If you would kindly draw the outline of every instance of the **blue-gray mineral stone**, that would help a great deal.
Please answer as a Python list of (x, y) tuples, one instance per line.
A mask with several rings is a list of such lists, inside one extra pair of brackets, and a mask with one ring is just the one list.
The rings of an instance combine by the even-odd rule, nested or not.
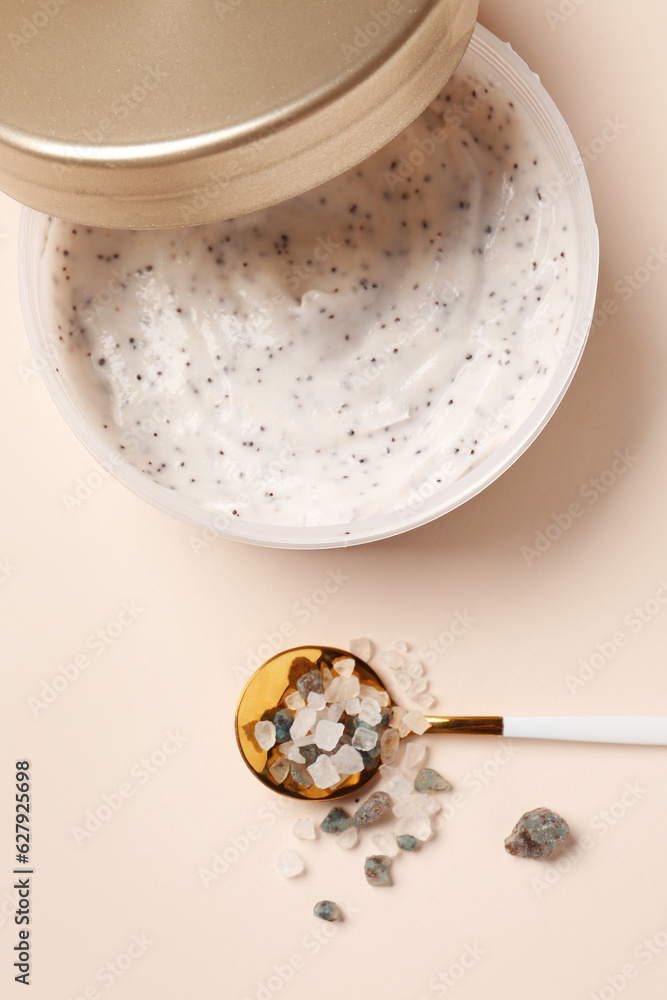
[(415, 837), (409, 834), (403, 834), (396, 837), (396, 841), (399, 848), (406, 851), (413, 851), (417, 849), (419, 841)]
[(324, 920), (331, 922), (340, 922), (343, 918), (342, 912), (335, 902), (328, 900), (323, 900), (316, 903), (313, 909), (314, 915)]
[(280, 744), (290, 739), (290, 731), (293, 721), (293, 714), (289, 709), (283, 708), (276, 712), (273, 719), (276, 732), (276, 742)]
[(505, 848), (507, 852), (515, 856), (541, 860), (547, 858), (568, 836), (570, 831), (567, 823), (562, 817), (546, 808), (537, 808), (526, 813), (520, 818), (509, 837), (505, 841)]
[(304, 674), (297, 680), (296, 685), (298, 691), (306, 702), (309, 693), (313, 692), (318, 693), (322, 693), (324, 689), (321, 672), (318, 668)]
[(432, 791), (439, 791), (451, 789), (451, 784), (435, 770), (430, 768), (421, 768), (414, 779), (414, 788), (419, 793), (424, 793)]
[(307, 770), (306, 765), (296, 762), (290, 762), (290, 772), (292, 777), (295, 782), (303, 787), (311, 787), (313, 784), (313, 780)]
[(348, 829), (352, 823), (352, 819), (343, 807), (334, 806), (325, 817), (320, 824), (320, 828), (323, 832), (330, 833), (341, 833)]
[(387, 856), (383, 855), (375, 855), (366, 858), (364, 866), (364, 871), (367, 882), (373, 886), (387, 886), (391, 885), (390, 872), (391, 859)]
[(368, 800), (359, 807), (353, 818), (355, 825), (359, 827), (365, 826), (375, 822), (382, 818), (389, 810), (391, 806), (391, 800), (389, 795), (385, 792), (376, 792), (371, 795)]

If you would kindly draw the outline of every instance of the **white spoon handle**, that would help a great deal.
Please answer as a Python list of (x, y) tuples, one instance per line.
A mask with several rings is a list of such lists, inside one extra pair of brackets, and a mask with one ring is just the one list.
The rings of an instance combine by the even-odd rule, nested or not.
[(503, 736), (516, 737), (576, 741), (635, 744), (667, 745), (667, 716), (574, 716), (512, 717), (504, 716), (503, 721)]

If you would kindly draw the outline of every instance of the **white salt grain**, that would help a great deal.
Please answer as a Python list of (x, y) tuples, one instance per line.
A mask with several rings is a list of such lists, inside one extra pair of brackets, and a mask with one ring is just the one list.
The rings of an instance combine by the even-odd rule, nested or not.
[(407, 691), (411, 685), (412, 681), (408, 674), (405, 672), (400, 670), (395, 673), (395, 679), (401, 689)]
[(327, 706), (326, 712), (324, 713), (323, 717), (334, 723), (338, 722), (344, 711), (344, 704), (339, 701)]
[(419, 678), (412, 681), (408, 690), (409, 697), (414, 699), (418, 695), (424, 692), (428, 686), (428, 682), (426, 678)]
[(404, 799), (414, 792), (413, 784), (403, 775), (399, 773), (387, 780), (386, 786), (386, 790), (391, 796), (397, 800)]
[(377, 700), (371, 697), (366, 697), (361, 700), (358, 718), (369, 725), (374, 726), (378, 725), (381, 720), (381, 715), (380, 706)]
[(355, 669), (355, 663), (354, 659), (348, 657), (336, 661), (333, 666), (334, 671), (341, 676), (350, 677)]
[(314, 732), (315, 739), (315, 743), (319, 749), (327, 751), (333, 750), (337, 744), (344, 731), (344, 725), (339, 722), (333, 722), (323, 719), (317, 723), (317, 726)]
[(302, 818), (296, 820), (292, 828), (292, 832), (295, 837), (302, 840), (314, 840), (316, 837), (316, 830), (312, 819)]
[(432, 834), (432, 830), (430, 820), (427, 814), (423, 813), (415, 813), (400, 820), (398, 827), (399, 834), (406, 833), (410, 834), (418, 840), (423, 842), (429, 840)]
[(372, 650), (373, 648), (370, 639), (363, 637), (351, 640), (349, 645), (350, 651), (355, 656), (364, 661), (368, 662), (372, 655)]
[(340, 775), (328, 756), (325, 754), (321, 754), (312, 765), (308, 766), (307, 770), (313, 780), (316, 787), (323, 789), (329, 788), (338, 782)]
[(363, 759), (357, 749), (350, 745), (345, 744), (331, 757), (331, 761), (340, 775), (356, 774), (363, 770)]
[(345, 849), (353, 848), (358, 843), (359, 835), (357, 828), (355, 826), (351, 826), (346, 830), (334, 836), (334, 839), (338, 846)]
[(390, 764), (394, 761), (399, 745), (400, 739), (396, 730), (390, 727), (386, 729), (381, 738), (381, 759), (384, 764)]
[(418, 678), (422, 676), (424, 672), (422, 664), (418, 661), (414, 661), (410, 663), (405, 667), (406, 673), (412, 678)]
[(311, 708), (318, 712), (326, 708), (326, 699), (322, 693), (314, 692), (311, 691), (308, 695), (307, 704)]
[(357, 697), (346, 700), (344, 707), (344, 711), (349, 715), (354, 716), (358, 715), (360, 706), (360, 699)]
[(299, 747), (293, 743), (287, 754), (288, 759), (297, 763), (305, 763), (305, 759), (301, 753)]
[(285, 780), (290, 770), (288, 761), (284, 757), (276, 760), (269, 769), (269, 772), (275, 781), (280, 784)]
[(409, 769), (415, 767), (424, 760), (426, 752), (424, 743), (417, 741), (411, 741), (406, 745), (403, 761), (404, 766)]
[(414, 710), (407, 713), (402, 720), (405, 726), (407, 727), (413, 732), (419, 735), (423, 734), (429, 728), (429, 724), (424, 715), (420, 711)]
[(432, 693), (423, 693), (415, 696), (414, 701), (422, 708), (427, 709), (431, 708), (434, 704), (436, 700)]
[(292, 711), (297, 711), (305, 706), (305, 702), (299, 691), (294, 691), (285, 697), (285, 705)]
[(352, 746), (360, 750), (367, 751), (371, 750), (376, 746), (378, 738), (378, 731), (361, 727), (356, 730), (352, 739)]
[(384, 665), (389, 668), (394, 670), (402, 666), (405, 661), (403, 656), (395, 650), (385, 650), (378, 654), (379, 658)]
[(303, 872), (305, 867), (303, 861), (295, 850), (291, 849), (286, 849), (275, 858), (275, 863), (282, 875), (287, 878), (295, 877)]
[(260, 721), (255, 724), (254, 733), (255, 739), (262, 750), (268, 750), (272, 748), (276, 741), (276, 732), (274, 723), (270, 721)]
[(307, 706), (296, 712), (290, 731), (290, 738), (295, 741), (305, 736), (310, 730), (312, 725), (315, 723), (317, 714), (314, 708)]
[(373, 834), (370, 839), (372, 843), (379, 853), (391, 857), (395, 857), (398, 853), (399, 849), (394, 835), (386, 832)]

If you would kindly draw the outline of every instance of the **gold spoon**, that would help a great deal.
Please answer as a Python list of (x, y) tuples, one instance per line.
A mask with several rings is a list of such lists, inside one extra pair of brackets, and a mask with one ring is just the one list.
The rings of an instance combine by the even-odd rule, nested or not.
[[(362, 683), (386, 693), (386, 688), (373, 669), (353, 654), (333, 647), (310, 646), (289, 649), (270, 658), (252, 675), (241, 693), (237, 707), (235, 721), (237, 743), (246, 764), (259, 780), (276, 792), (296, 798), (314, 800), (332, 799), (355, 792), (375, 776), (380, 766), (380, 758), (361, 772), (347, 776), (333, 788), (320, 789), (314, 784), (307, 787), (298, 783), (290, 772), (283, 782), (278, 782), (269, 769), (282, 756), (277, 743), (269, 751), (261, 749), (254, 736), (255, 723), (264, 719), (271, 721), (278, 710), (285, 707), (284, 698), (297, 689), (296, 682), (304, 674), (323, 667), (333, 670), (337, 660), (350, 658), (355, 661), (354, 672)], [(425, 733), (450, 733), (600, 742), (667, 745), (667, 717), (658, 716), (488, 717), (426, 717), (429, 726)], [(388, 695), (390, 707), (396, 705)]]

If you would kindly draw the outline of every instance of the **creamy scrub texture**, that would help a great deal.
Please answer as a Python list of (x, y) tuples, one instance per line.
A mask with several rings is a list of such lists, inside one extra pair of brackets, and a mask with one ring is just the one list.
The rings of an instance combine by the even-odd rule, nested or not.
[(576, 283), (576, 246), (568, 194), (547, 195), (559, 174), (547, 147), (527, 117), (470, 52), (446, 88), (416, 122), (371, 158), (321, 187), (262, 212), (210, 225), (159, 231), (106, 231), (50, 220), (41, 268), (52, 328), (62, 342), (58, 366), (109, 447), (156, 482), (208, 509), (251, 522), (290, 525), (342, 524), (409, 508), (425, 493), (444, 488), (485, 459), (522, 424), (546, 389), (568, 338)]

